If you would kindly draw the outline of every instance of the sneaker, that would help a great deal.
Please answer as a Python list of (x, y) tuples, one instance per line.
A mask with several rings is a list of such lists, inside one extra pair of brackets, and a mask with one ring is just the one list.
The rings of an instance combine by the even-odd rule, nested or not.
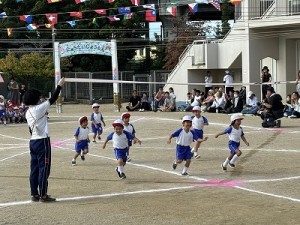
[(174, 161), (172, 165), (173, 170), (176, 170), (177, 166), (177, 165)]
[(72, 166), (75, 166), (76, 164), (76, 160), (72, 160)]
[(38, 195), (33, 195), (31, 198), (32, 202), (39, 202), (40, 198), (40, 196)]
[(126, 177), (125, 173), (121, 173), (120, 176), (121, 179), (125, 179)]
[(229, 163), (229, 165), (231, 168), (235, 168), (235, 164), (231, 163)]
[(297, 116), (296, 115), (292, 115), (287, 118), (297, 118)]
[(199, 156), (198, 154), (194, 156), (195, 159), (199, 159), (200, 158), (200, 154)]
[(85, 156), (83, 155), (81, 155), (81, 160), (85, 161), (83, 160), (85, 160)]
[(224, 167), (222, 162), (221, 166), (223, 170), (223, 171), (227, 171), (227, 167)]
[(98, 136), (98, 140), (101, 140), (101, 138), (102, 137)]
[(96, 140), (91, 141), (94, 143), (96, 143)]
[(127, 162), (131, 162), (132, 159), (128, 156), (127, 158)]
[(142, 109), (139, 109), (140, 112), (142, 112)]
[(52, 202), (56, 201), (56, 199), (51, 197), (50, 195), (47, 195), (43, 197), (40, 197), (40, 202), (47, 203), (48, 202)]
[(117, 173), (119, 177), (120, 178), (121, 178), (121, 174), (118, 170), (118, 168), (115, 168), (115, 170)]
[(185, 172), (180, 175), (185, 176), (190, 175), (186, 172)]

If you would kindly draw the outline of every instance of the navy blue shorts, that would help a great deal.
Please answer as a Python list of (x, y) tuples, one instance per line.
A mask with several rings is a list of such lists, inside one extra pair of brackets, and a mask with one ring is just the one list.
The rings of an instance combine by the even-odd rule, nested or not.
[(229, 141), (228, 145), (230, 153), (233, 155), (235, 154), (237, 149), (239, 148), (240, 144), (239, 142)]
[(203, 139), (203, 130), (195, 129), (194, 130), (194, 131), (197, 137), (201, 139)]
[(76, 142), (75, 145), (75, 151), (78, 153), (82, 152), (81, 151), (81, 150), (85, 150), (87, 149), (88, 151), (88, 141), (86, 140), (81, 140), (80, 142)]
[(97, 124), (98, 128), (95, 127), (93, 123), (92, 125), (92, 132), (95, 134), (101, 135), (103, 131), (101, 124), (99, 124), (101, 123)]
[(125, 162), (127, 161), (128, 148), (123, 149), (119, 149), (115, 148), (114, 151), (115, 151), (115, 155), (116, 159), (118, 159), (122, 158), (124, 163)]
[(192, 155), (190, 146), (186, 146), (176, 145), (176, 159), (179, 160), (187, 160), (192, 158)]
[(5, 117), (6, 115), (6, 111), (4, 110), (0, 110), (0, 117)]

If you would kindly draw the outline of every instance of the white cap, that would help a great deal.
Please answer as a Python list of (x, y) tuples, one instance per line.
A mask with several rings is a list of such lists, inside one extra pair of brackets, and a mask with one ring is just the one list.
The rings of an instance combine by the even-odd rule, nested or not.
[(191, 116), (187, 115), (183, 117), (182, 120), (183, 121), (192, 121), (192, 120)]
[(116, 126), (124, 126), (124, 124), (123, 120), (119, 119), (118, 119), (114, 121), (112, 125), (115, 127)]
[(2, 95), (0, 95), (0, 99), (3, 99), (4, 101), (4, 96)]
[(232, 122), (236, 120), (241, 120), (245, 119), (243, 118), (238, 114), (233, 114), (233, 116), (232, 114), (230, 118), (231, 122)]
[(254, 94), (252, 91), (249, 91), (247, 96), (250, 97)]
[(99, 107), (100, 107), (100, 104), (96, 103), (95, 102), (92, 106), (92, 108)]
[(192, 110), (193, 111), (201, 111), (201, 110), (200, 106), (194, 106)]

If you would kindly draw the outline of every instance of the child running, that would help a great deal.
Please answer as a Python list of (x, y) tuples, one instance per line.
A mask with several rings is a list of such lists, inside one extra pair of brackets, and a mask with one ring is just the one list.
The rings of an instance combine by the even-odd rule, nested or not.
[[(133, 137), (135, 137), (135, 133), (136, 133), (134, 128), (132, 124), (129, 123), (130, 117), (131, 115), (127, 112), (126, 112), (121, 115), (121, 118), (124, 124), (124, 131), (126, 131), (131, 134), (132, 134)], [(129, 150), (132, 145), (132, 140), (130, 140), (128, 144), (127, 163), (128, 162), (132, 161), (131, 160), (130, 156), (129, 155)]]
[(186, 162), (181, 174), (184, 176), (188, 175), (187, 171), (190, 165), (192, 156), (190, 145), (194, 140), (198, 142), (202, 142), (207, 140), (209, 138), (205, 137), (204, 139), (199, 138), (196, 134), (195, 131), (191, 130), (192, 123), (192, 119), (191, 116), (187, 115), (183, 117), (182, 122), (183, 127), (177, 130), (170, 135), (168, 140), (167, 143), (170, 144), (173, 137), (176, 137), (176, 161), (175, 159), (172, 166), (174, 170), (177, 168), (177, 164), (183, 163), (181, 162), (185, 160)]
[[(207, 118), (201, 115), (201, 110), (200, 106), (194, 106), (192, 110), (194, 116), (192, 116), (192, 127), (195, 132), (197, 137), (201, 139), (203, 139), (203, 131), (204, 125), (208, 125), (208, 121)], [(199, 153), (198, 155), (198, 150), (200, 146), (201, 143), (197, 141), (198, 142), (195, 142), (194, 146), (191, 151), (194, 156), (195, 159), (201, 158), (200, 157)]]
[(101, 135), (103, 131), (101, 123), (101, 121), (104, 127), (107, 125), (105, 123), (101, 112), (99, 112), (100, 105), (98, 103), (94, 103), (92, 106), (93, 112), (91, 116), (92, 128), (92, 132), (94, 133), (93, 138), (93, 142), (96, 143), (96, 135), (99, 141), (100, 140), (101, 140), (100, 134)]
[(89, 128), (87, 127), (88, 123), (88, 120), (86, 116), (83, 116), (79, 118), (79, 123), (80, 125), (76, 130), (75, 134), (74, 134), (76, 142), (75, 145), (75, 150), (76, 152), (73, 159), (72, 160), (72, 166), (75, 166), (77, 157), (80, 155), (82, 160), (84, 161), (85, 160), (85, 156), (84, 155), (88, 153), (88, 144), (90, 141), (88, 136), (89, 132)]
[(229, 166), (233, 168), (235, 167), (235, 163), (237, 159), (242, 153), (239, 148), (240, 144), (240, 140), (241, 138), (248, 147), (249, 143), (247, 142), (245, 137), (243, 131), (242, 127), (240, 127), (242, 118), (237, 114), (233, 114), (230, 119), (231, 121), (231, 125), (224, 131), (216, 135), (215, 138), (218, 138), (220, 135), (227, 134), (229, 135), (229, 142), (228, 144), (230, 153), (228, 157), (226, 159), (221, 165), (223, 171), (227, 171), (227, 166), (229, 163)]
[(103, 149), (105, 149), (106, 145), (109, 140), (113, 140), (113, 146), (115, 154), (115, 156), (117, 160), (117, 165), (116, 171), (118, 175), (121, 179), (125, 179), (126, 177), (125, 173), (124, 172), (124, 166), (126, 165), (128, 149), (128, 142), (133, 140), (133, 144), (137, 143), (141, 144), (141, 141), (128, 132), (124, 130), (124, 125), (123, 120), (119, 119), (114, 121), (112, 125), (114, 128), (114, 132), (108, 135), (106, 140), (103, 145)]

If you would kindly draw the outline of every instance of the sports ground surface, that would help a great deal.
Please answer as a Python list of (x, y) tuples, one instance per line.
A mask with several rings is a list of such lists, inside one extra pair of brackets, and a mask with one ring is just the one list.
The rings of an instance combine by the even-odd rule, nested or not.
[(142, 142), (142, 146), (134, 145), (131, 150), (132, 162), (126, 166), (126, 179), (120, 181), (114, 169), (116, 164), (110, 141), (105, 150), (102, 149), (103, 140), (112, 130), (111, 123), (122, 114), (113, 112), (112, 105), (101, 105), (101, 110), (107, 123), (100, 142), (90, 144), (90, 153), (83, 162), (78, 158), (76, 166), (71, 166), (74, 144), (74, 132), (78, 125), (77, 120), (81, 115), (90, 115), (92, 109), (86, 105), (63, 105), (63, 114), (56, 114), (54, 106), (50, 111), (49, 127), (52, 144), (52, 169), (49, 181), (49, 193), (58, 199), (56, 203), (34, 203), (30, 202), (29, 175), (29, 156), (28, 145), (29, 134), (26, 124), (0, 126), (0, 192), (0, 224), (147, 224), (151, 225), (174, 224), (290, 224), (300, 224), (300, 162), (299, 136), (300, 119), (282, 119), (282, 128), (264, 129), (260, 127), (261, 121), (259, 117), (245, 117), (242, 123), (250, 147), (240, 144), (243, 155), (239, 158), (235, 169), (228, 168), (228, 172), (223, 172), (220, 165), (227, 155), (227, 138), (224, 134), (217, 139), (213, 136), (227, 127), (229, 123), (229, 115), (204, 113), (211, 124), (203, 132), (210, 138), (200, 146), (201, 159), (193, 160), (187, 177), (180, 176), (181, 164), (174, 172), (171, 167), (175, 154), (175, 140), (170, 144), (165, 143), (170, 133), (181, 126), (181, 117), (187, 113), (181, 112), (168, 113), (140, 112), (133, 112), (131, 120), (137, 132), (137, 136)]

